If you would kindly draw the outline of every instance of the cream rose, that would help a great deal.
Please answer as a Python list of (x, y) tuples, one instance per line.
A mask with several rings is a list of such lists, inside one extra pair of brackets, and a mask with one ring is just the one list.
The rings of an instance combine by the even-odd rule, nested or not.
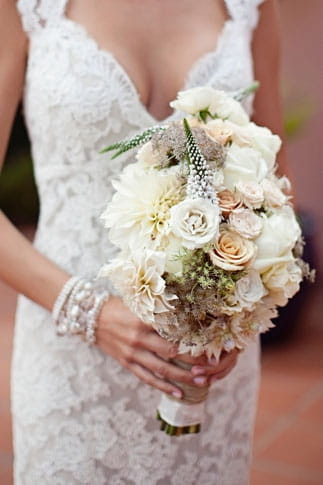
[(244, 133), (243, 128), (245, 127), (235, 124), (230, 121), (217, 118), (218, 119), (211, 120), (206, 123), (205, 128), (209, 135), (221, 144), (225, 145), (228, 141), (232, 141), (240, 146), (251, 146), (251, 143), (249, 139)]
[(262, 275), (262, 279), (265, 285), (270, 291), (272, 297), (277, 305), (282, 306), (286, 305), (289, 299), (293, 297), (299, 290), (302, 279), (302, 270), (295, 262), (291, 261), (292, 262), (283, 263), (274, 265)]
[(251, 210), (241, 208), (243, 209), (237, 209), (232, 212), (229, 217), (229, 225), (231, 229), (235, 231), (243, 237), (250, 239), (254, 239), (260, 235), (263, 225), (262, 218), (258, 216)]
[(209, 111), (212, 115), (216, 115), (220, 118), (227, 119), (239, 125), (246, 125), (249, 121), (249, 117), (239, 102), (235, 100), (229, 95), (223, 91), (215, 89), (209, 86), (198, 87), (179, 92), (176, 99), (170, 103), (170, 106), (175, 109), (192, 115), (196, 115), (201, 111)]
[(291, 252), (301, 234), (301, 231), (293, 210), (290, 206), (284, 206), (276, 210), (268, 217), (263, 217), (263, 228), (261, 234), (255, 241), (258, 249), (256, 258), (252, 265), (256, 269), (261, 272), (264, 272), (274, 265), (282, 263), (286, 263), (295, 260)]
[(237, 192), (233, 192), (229, 190), (226, 189), (218, 193), (218, 200), (221, 211), (224, 216), (228, 216), (233, 210), (242, 206), (242, 202), (241, 198)]
[(152, 167), (160, 164), (160, 158), (159, 158), (157, 153), (153, 151), (152, 144), (150, 141), (141, 146), (137, 152), (136, 157), (136, 158), (140, 165), (142, 165), (145, 167)]
[(264, 200), (264, 194), (262, 186), (258, 183), (253, 181), (246, 181), (244, 182), (238, 182), (236, 185), (236, 189), (240, 196), (243, 202), (247, 207), (251, 209), (255, 209), (260, 208)]
[(232, 271), (243, 270), (254, 257), (256, 252), (256, 247), (254, 243), (248, 240), (243, 238), (235, 232), (231, 231), (225, 226), (220, 229), (220, 235), (212, 250), (208, 253), (213, 264), (225, 270)]
[(171, 231), (179, 238), (182, 240), (183, 246), (189, 249), (194, 249), (202, 247), (217, 237), (219, 230), (219, 223), (220, 219), (219, 212), (219, 208), (206, 199), (199, 198), (197, 199), (187, 199), (171, 208), (170, 227)]
[(255, 150), (249, 147), (241, 147), (234, 143), (233, 143), (228, 150), (226, 159), (223, 167), (224, 179), (225, 184), (228, 189), (233, 190), (237, 184), (242, 181), (249, 182), (260, 182), (267, 176), (268, 172), (267, 164), (258, 151)]
[(263, 284), (260, 276), (258, 272), (254, 270), (249, 270), (247, 275), (238, 280), (235, 286), (235, 296), (238, 306), (242, 309), (246, 309), (250, 311), (254, 308), (255, 304), (263, 298), (267, 292)]
[(277, 184), (270, 180), (266, 179), (264, 179), (261, 184), (263, 189), (265, 202), (269, 207), (280, 207), (286, 203), (287, 201), (287, 197), (282, 191)]

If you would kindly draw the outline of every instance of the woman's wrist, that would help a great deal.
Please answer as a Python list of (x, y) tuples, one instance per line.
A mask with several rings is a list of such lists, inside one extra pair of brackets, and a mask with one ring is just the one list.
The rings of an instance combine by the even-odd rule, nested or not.
[(109, 295), (107, 290), (101, 288), (90, 281), (76, 277), (72, 277), (66, 281), (54, 304), (52, 312), (53, 320), (56, 326), (57, 334), (61, 336), (66, 335), (81, 335), (88, 344), (94, 344), (96, 339), (95, 336), (98, 317), (102, 307)]

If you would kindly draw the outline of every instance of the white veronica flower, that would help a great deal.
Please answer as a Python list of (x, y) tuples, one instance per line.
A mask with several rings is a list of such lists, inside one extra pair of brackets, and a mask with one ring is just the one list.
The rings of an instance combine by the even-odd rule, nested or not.
[(151, 324), (155, 322), (154, 314), (168, 311), (174, 309), (170, 302), (177, 297), (173, 295), (168, 295), (165, 291), (166, 285), (165, 280), (161, 277), (165, 269), (165, 253), (149, 250), (145, 251), (138, 250), (132, 252), (128, 257), (122, 254), (100, 269), (99, 277), (108, 277), (119, 292), (128, 306), (144, 323)]
[(239, 125), (246, 125), (249, 121), (249, 117), (239, 102), (235, 100), (229, 95), (223, 91), (215, 89), (209, 86), (197, 87), (179, 92), (176, 99), (170, 103), (170, 106), (175, 109), (189, 114), (194, 115), (201, 111), (208, 110), (212, 115), (216, 115), (220, 118), (227, 119)]
[(242, 147), (233, 142), (228, 150), (225, 162), (223, 168), (225, 186), (230, 190), (233, 190), (237, 184), (242, 181), (247, 182), (260, 182), (267, 176), (268, 172), (267, 164), (258, 151), (252, 148), (245, 146)]
[(170, 226), (173, 233), (182, 240), (183, 246), (189, 249), (194, 249), (202, 247), (217, 237), (219, 231), (220, 213), (218, 206), (205, 199), (199, 198), (197, 199), (187, 199), (172, 207), (170, 212), (171, 212)]
[(301, 231), (292, 208), (286, 205), (279, 209), (277, 209), (269, 216), (263, 218), (263, 228), (261, 234), (255, 241), (258, 249), (256, 257), (252, 264), (253, 267), (262, 273), (269, 269), (272, 265), (294, 261), (292, 250), (301, 234)]
[(120, 181), (113, 182), (113, 186), (117, 191), (102, 216), (105, 226), (110, 229), (110, 240), (120, 248), (131, 247), (129, 248), (145, 247), (153, 249), (164, 249), (168, 243), (170, 211), (171, 207), (179, 202), (183, 196), (182, 183), (177, 175), (165, 175), (159, 172), (146, 172), (137, 166), (130, 170), (124, 170)]

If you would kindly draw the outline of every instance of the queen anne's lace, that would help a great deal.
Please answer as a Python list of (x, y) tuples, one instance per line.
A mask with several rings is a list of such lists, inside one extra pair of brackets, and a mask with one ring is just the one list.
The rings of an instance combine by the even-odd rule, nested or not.
[[(17, 484), (29, 485), (37, 481), (43, 485), (90, 484), (136, 484), (155, 485), (200, 483), (226, 485), (247, 484), (247, 467), (258, 374), (257, 346), (250, 346), (239, 359), (239, 364), (227, 379), (216, 384), (208, 402), (207, 420), (200, 435), (173, 439), (158, 431), (154, 413), (160, 394), (147, 387), (112, 359), (75, 338), (57, 338), (49, 313), (25, 298), (19, 298), (13, 365), (13, 406), (15, 453), (15, 478)], [(82, 27), (63, 16), (67, 0), (19, 0), (17, 4), (22, 17), (23, 26), (31, 39), (25, 89), (25, 112), (32, 145), (35, 172), (41, 203), (41, 211), (35, 244), (38, 249), (72, 274), (87, 276), (95, 275), (102, 263), (113, 257), (115, 252), (98, 220), (112, 193), (111, 180), (132, 157), (128, 153), (113, 161), (98, 153), (101, 148), (132, 135), (157, 121), (144, 107), (133, 84), (124, 70), (110, 53), (103, 51)], [(226, 23), (217, 48), (204, 56), (194, 65), (187, 77), (184, 88), (207, 84), (233, 92), (249, 84), (253, 78), (250, 45), (251, 32), (257, 21), (257, 5), (262, 0), (226, 0), (231, 17)]]

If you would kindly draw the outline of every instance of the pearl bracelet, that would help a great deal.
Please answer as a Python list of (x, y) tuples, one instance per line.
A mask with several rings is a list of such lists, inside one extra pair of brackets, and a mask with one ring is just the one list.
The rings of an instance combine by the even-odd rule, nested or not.
[(81, 335), (88, 344), (90, 345), (95, 343), (95, 332), (97, 324), (97, 319), (101, 309), (108, 296), (108, 292), (97, 287), (91, 282), (78, 277), (72, 277), (66, 282), (53, 307), (52, 315), (56, 328), (56, 332), (58, 336), (71, 335)]

